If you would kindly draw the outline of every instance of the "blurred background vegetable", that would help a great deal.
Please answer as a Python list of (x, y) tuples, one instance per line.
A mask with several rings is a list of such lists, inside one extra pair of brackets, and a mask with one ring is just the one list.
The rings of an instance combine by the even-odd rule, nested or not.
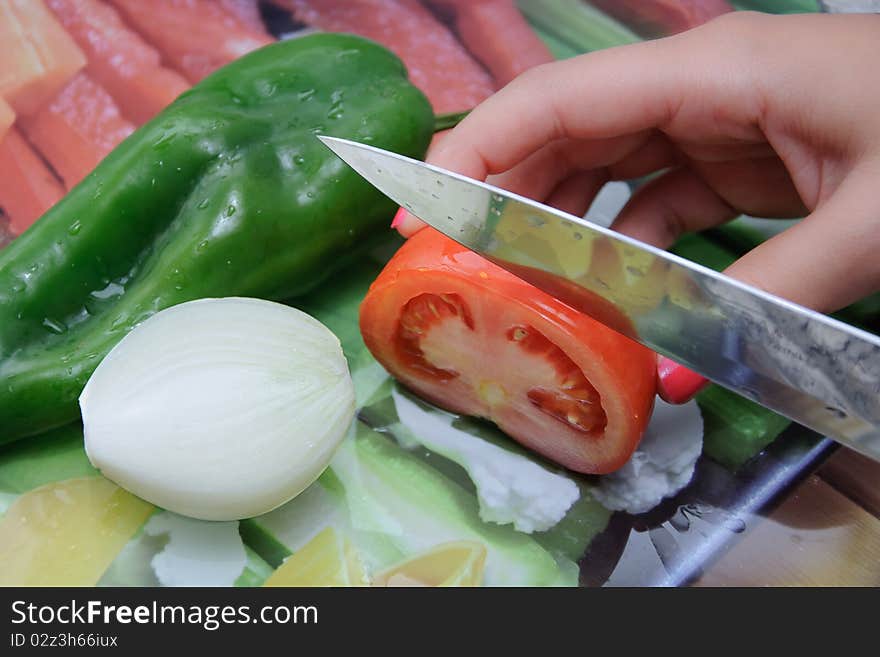
[(760, 11), (768, 13), (784, 14), (791, 13), (813, 13), (821, 10), (820, 2), (817, 0), (730, 0), (735, 9)]
[(352, 33), (372, 39), (390, 49), (404, 61), (413, 84), (428, 97), (436, 113), (460, 112), (471, 109), (491, 94), (494, 88), (491, 78), (466, 50), (451, 31), (417, 0), (273, 0), (274, 4), (289, 10), (294, 18), (303, 24), (323, 30)]
[(250, 52), (274, 41), (265, 29), (241, 20), (239, 13), (231, 13), (219, 3), (208, 0), (151, 0), (147, 3), (140, 0), (109, 0), (132, 26), (158, 48), (164, 60), (184, 74), (192, 83), (196, 83), (218, 68)]
[(0, 95), (10, 104), (17, 114), (26, 116), (36, 111), (54, 96), (79, 71), (86, 65), (86, 57), (70, 36), (41, 1), (35, 2), (24, 0), (0, 0), (0, 41), (3, 45), (3, 56), (0, 60)]
[(583, 53), (639, 41), (641, 39), (632, 30), (608, 15), (581, 0), (519, 0), (518, 7), (531, 23), (553, 38), (565, 44), (579, 53)]
[(110, 94), (122, 113), (135, 124), (139, 126), (154, 116), (191, 85), (175, 71), (164, 66), (159, 52), (125, 24), (120, 14), (111, 6), (99, 0), (46, 0), (46, 4), (73, 38), (87, 58), (86, 71), (94, 81)]
[(500, 88), (529, 68), (553, 60), (553, 55), (528, 24), (513, 0), (429, 0), (428, 4), (452, 21), (458, 36), (466, 47), (491, 72), (496, 87)]
[(696, 27), (720, 15), (733, 11), (733, 7), (725, 0), (588, 0), (595, 6), (632, 27), (640, 34), (647, 37), (667, 36)]

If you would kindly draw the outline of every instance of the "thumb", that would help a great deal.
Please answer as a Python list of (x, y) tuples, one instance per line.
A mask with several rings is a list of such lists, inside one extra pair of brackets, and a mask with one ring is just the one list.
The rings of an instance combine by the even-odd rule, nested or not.
[(821, 312), (833, 312), (880, 289), (880, 205), (876, 191), (877, 172), (864, 169), (850, 173), (830, 197), (822, 202), (810, 215), (794, 226), (757, 247), (741, 258), (724, 272), (730, 276), (778, 296)]

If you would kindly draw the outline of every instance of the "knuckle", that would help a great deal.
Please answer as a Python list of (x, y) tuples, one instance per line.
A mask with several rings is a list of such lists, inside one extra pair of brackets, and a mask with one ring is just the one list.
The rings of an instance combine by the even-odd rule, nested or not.
[(530, 88), (542, 85), (548, 74), (556, 62), (549, 62), (536, 65), (520, 73), (510, 84), (511, 87), (522, 88)]
[(759, 12), (736, 11), (719, 16), (693, 31), (694, 44), (705, 56), (700, 63), (708, 84), (712, 85), (727, 98), (731, 93), (746, 99), (756, 90), (755, 82), (766, 72), (766, 67), (760, 63), (775, 55), (773, 51), (778, 47), (778, 37), (773, 36), (774, 28), (767, 23), (775, 18)]
[(739, 55), (754, 52), (758, 46), (765, 42), (765, 27), (768, 20), (767, 16), (758, 12), (738, 11), (720, 15), (704, 25), (701, 31), (704, 36), (718, 52), (728, 55)]
[(762, 30), (768, 19), (767, 15), (763, 13), (754, 11), (734, 11), (719, 15), (706, 23), (707, 28), (714, 30), (721, 30), (734, 33), (743, 36), (748, 36)]

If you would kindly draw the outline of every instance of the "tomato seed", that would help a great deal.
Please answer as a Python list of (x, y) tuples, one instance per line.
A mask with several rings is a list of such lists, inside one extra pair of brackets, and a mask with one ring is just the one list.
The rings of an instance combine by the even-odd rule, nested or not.
[(606, 427), (607, 418), (598, 393), (575, 363), (556, 345), (539, 332), (530, 327), (517, 326), (508, 331), (508, 337), (519, 345), (524, 351), (540, 357), (553, 365), (558, 377), (556, 382), (534, 388), (526, 394), (532, 404), (548, 414), (578, 430), (589, 433), (600, 432)]

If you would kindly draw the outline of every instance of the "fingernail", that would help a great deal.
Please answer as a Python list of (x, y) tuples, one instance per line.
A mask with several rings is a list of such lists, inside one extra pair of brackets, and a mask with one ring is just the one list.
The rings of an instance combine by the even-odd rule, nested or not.
[(399, 208), (395, 214), (393, 220), (391, 224), (391, 228), (396, 229), (400, 227), (404, 222), (406, 218), (407, 213), (404, 208)]

